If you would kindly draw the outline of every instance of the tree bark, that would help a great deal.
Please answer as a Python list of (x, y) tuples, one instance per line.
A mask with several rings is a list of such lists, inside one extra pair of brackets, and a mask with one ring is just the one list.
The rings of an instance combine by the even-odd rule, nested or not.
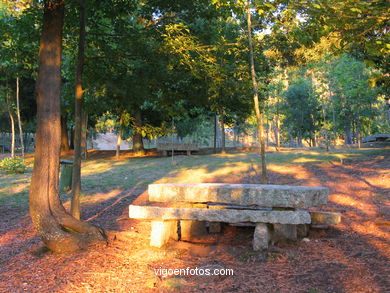
[(225, 133), (224, 116), (224, 112), (222, 107), (220, 107), (220, 119), (221, 137), (221, 153), (226, 153), (226, 138)]
[(213, 152), (216, 153), (217, 153), (217, 133), (218, 123), (217, 114), (215, 111), (214, 116), (214, 135), (213, 148)]
[(361, 147), (361, 143), (360, 128), (360, 123), (359, 119), (357, 119), (356, 124), (356, 133), (357, 141), (358, 149), (362, 148)]
[(68, 135), (67, 122), (65, 117), (61, 115), (61, 150), (64, 151), (69, 151), (69, 139)]
[(67, 213), (60, 202), (58, 194), (59, 172), (60, 140), (61, 136), (60, 119), (61, 71), (62, 32), (64, 11), (64, 0), (46, 0), (44, 4), (43, 26), (40, 41), (38, 78), (36, 84), (37, 116), (36, 147), (35, 157), (29, 195), (30, 213), (33, 223), (44, 244), (51, 250), (58, 253), (72, 252), (86, 247), (92, 242), (99, 240), (104, 240), (104, 234), (102, 230), (79, 221)]
[(72, 175), (72, 190), (71, 213), (76, 219), (80, 219), (81, 210), (80, 209), (81, 178), (81, 164), (82, 148), (81, 143), (82, 137), (83, 115), (82, 111), (83, 101), (83, 96), (82, 79), (84, 58), (85, 40), (85, 11), (84, 0), (79, 1), (80, 6), (79, 25), (78, 53), (76, 66), (75, 89), (75, 123), (74, 146), (73, 172)]
[(81, 141), (81, 153), (84, 160), (88, 159), (87, 158), (87, 142), (88, 124), (88, 113), (85, 111), (83, 111), (82, 114), (82, 122)]
[(248, 41), (250, 57), (250, 68), (252, 80), (253, 88), (254, 95), (253, 96), (256, 118), (258, 127), (258, 135), (260, 146), (260, 151), (262, 171), (262, 176), (261, 180), (262, 184), (267, 184), (267, 171), (265, 151), (265, 143), (264, 132), (263, 119), (263, 115), (260, 110), (260, 107), (258, 93), (258, 85), (257, 83), (254, 62), (254, 55), (253, 48), (251, 30), (252, 32), (251, 17), (251, 7), (250, 0), (247, 0), (247, 19)]
[(120, 148), (122, 137), (122, 130), (123, 118), (122, 114), (121, 114), (119, 122), (119, 126), (117, 138), (116, 153), (116, 159), (119, 160), (120, 156)]
[(75, 134), (75, 129), (73, 129), (75, 128), (71, 129), (70, 134), (70, 141), (69, 148), (72, 150), (74, 150), (74, 146)]
[[(135, 128), (135, 132), (133, 128), (133, 151), (144, 151), (144, 147), (143, 143), (142, 134), (136, 129)], [(137, 109), (135, 113), (135, 124), (138, 129), (142, 127), (142, 117), (141, 110), (139, 109)]]
[(280, 126), (279, 113), (277, 113), (275, 117), (275, 137), (276, 151), (279, 151), (280, 147)]
[(15, 123), (13, 115), (11, 110), (9, 106), (8, 110), (9, 118), (10, 118), (11, 130), (11, 157), (14, 158), (15, 156)]
[(345, 144), (352, 144), (351, 126), (351, 120), (349, 115), (347, 115), (345, 123)]
[(20, 106), (19, 102), (20, 98), (20, 94), (19, 77), (17, 77), (16, 80), (16, 112), (18, 121), (19, 133), (21, 149), (22, 157), (24, 157), (25, 148), (24, 145), (23, 133), (20, 115)]

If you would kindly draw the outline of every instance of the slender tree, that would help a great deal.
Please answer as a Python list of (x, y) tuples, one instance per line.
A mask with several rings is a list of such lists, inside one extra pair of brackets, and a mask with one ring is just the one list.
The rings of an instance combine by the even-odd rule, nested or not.
[(18, 123), (19, 130), (19, 134), (21, 147), (21, 151), (23, 158), (24, 156), (24, 146), (23, 133), (21, 121), (20, 112), (20, 105), (19, 101), (20, 99), (19, 95), (20, 96), (19, 92), (20, 92), (19, 78), (17, 75), (16, 82), (16, 111)]
[(258, 135), (260, 147), (260, 151), (262, 171), (262, 176), (261, 180), (263, 184), (267, 184), (267, 172), (265, 150), (265, 141), (263, 121), (263, 114), (261, 113), (259, 99), (259, 94), (258, 85), (256, 77), (254, 58), (253, 44), (252, 39), (252, 34), (251, 11), (251, 5), (250, 0), (247, 0), (247, 19), (248, 41), (249, 50), (250, 66), (250, 70), (252, 79), (253, 89), (253, 96), (255, 111), (258, 130)]
[(15, 156), (15, 120), (13, 115), (12, 106), (12, 102), (11, 104), (9, 93), (7, 89), (6, 99), (8, 115), (9, 115), (11, 128), (11, 157), (14, 158)]
[(82, 79), (84, 58), (85, 42), (85, 4), (84, 0), (79, 0), (80, 7), (79, 30), (78, 53), (76, 68), (75, 89), (75, 127), (74, 150), (73, 170), (72, 179), (72, 190), (73, 194), (71, 204), (71, 213), (75, 218), (80, 219), (80, 204), (81, 182), (81, 162), (82, 150), (81, 146), (82, 134), (82, 116), (83, 94)]

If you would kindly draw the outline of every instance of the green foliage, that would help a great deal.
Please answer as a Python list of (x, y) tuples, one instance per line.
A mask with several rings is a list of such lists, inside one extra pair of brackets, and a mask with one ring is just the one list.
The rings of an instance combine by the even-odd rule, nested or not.
[(20, 174), (25, 173), (27, 169), (27, 167), (22, 157), (13, 157), (15, 158), (9, 157), (7, 157), (0, 161), (0, 169), (9, 173)]
[(377, 89), (370, 87), (369, 80), (370, 72), (363, 62), (357, 60), (349, 55), (344, 55), (332, 60), (329, 67), (327, 77), (330, 83), (330, 89), (332, 90), (335, 110), (338, 114), (338, 118), (334, 126), (336, 130), (342, 132), (349, 125), (355, 124), (360, 127), (364, 134), (370, 134), (374, 119), (365, 119), (378, 115), (377, 94)]
[(284, 123), (290, 130), (291, 133), (300, 140), (303, 138), (310, 139), (314, 139), (314, 134), (318, 129), (320, 125), (319, 120), (320, 116), (319, 109), (319, 104), (314, 93), (311, 80), (300, 77), (291, 84), (285, 93), (286, 97), (285, 108), (286, 119)]
[(107, 112), (98, 118), (96, 123), (95, 126), (96, 131), (100, 133), (111, 132), (112, 132), (115, 130), (118, 118), (117, 116), (113, 115), (109, 112)]

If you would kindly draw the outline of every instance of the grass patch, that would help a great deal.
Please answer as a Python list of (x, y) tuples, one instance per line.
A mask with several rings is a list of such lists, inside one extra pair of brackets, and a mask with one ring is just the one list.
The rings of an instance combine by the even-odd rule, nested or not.
[[(146, 188), (148, 184), (158, 182), (200, 182), (216, 180), (224, 176), (238, 174), (238, 175), (253, 174), (253, 171), (260, 170), (260, 162), (259, 153), (236, 153), (190, 156), (176, 156), (173, 163), (171, 157), (145, 157), (125, 159), (120, 161), (99, 159), (84, 161), (82, 167), (82, 186), (84, 198), (89, 201), (96, 193), (107, 193), (114, 190), (123, 190), (131, 188), (136, 185), (140, 188)], [(333, 150), (329, 152), (322, 150), (293, 150), (269, 153), (266, 160), (269, 165), (301, 165), (307, 163), (340, 162), (342, 160), (371, 158), (382, 158), (390, 153), (389, 149), (353, 149), (349, 150)], [(23, 174), (10, 174), (0, 171), (0, 205), (7, 208), (23, 210), (28, 210), (28, 193), (32, 170), (30, 161), (27, 172)], [(70, 194), (65, 192), (61, 196), (62, 200), (69, 200)]]

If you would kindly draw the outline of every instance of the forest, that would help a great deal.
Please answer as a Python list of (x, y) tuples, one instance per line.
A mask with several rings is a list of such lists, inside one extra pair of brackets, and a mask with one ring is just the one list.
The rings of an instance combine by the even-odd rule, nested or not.
[[(310, 5), (301, 1), (256, 1), (252, 3), (232, 3), (228, 1), (195, 1), (191, 3), (176, 1), (153, 1), (149, 3), (133, 1), (84, 1), (70, 1), (66, 5), (63, 30), (61, 117), (63, 151), (73, 146), (75, 124), (75, 81), (83, 86), (81, 95), (84, 131), (91, 136), (97, 131), (110, 131), (132, 140), (134, 150), (142, 149), (142, 137), (147, 139), (165, 136), (175, 131), (180, 138), (201, 131), (201, 122), (213, 120), (216, 114), (222, 127), (245, 133), (256, 124), (253, 96), (255, 86), (263, 126), (275, 145), (309, 146), (359, 143), (367, 135), (389, 132), (388, 71), (388, 9), (386, 1), (333, 1)], [(1, 132), (8, 135), (2, 142), (2, 147), (14, 153), (16, 139), (19, 153), (23, 153), (24, 143), (32, 147), (29, 134), (35, 133), (36, 123), (35, 83), (37, 78), (39, 37), (42, 26), (43, 3), (36, 1), (5, 1), (1, 11)], [(250, 27), (253, 50), (249, 51), (247, 13), (248, 8), (252, 19)], [(250, 55), (252, 53), (256, 86), (252, 84)], [(209, 131), (202, 136), (212, 137), (213, 133)], [(84, 14), (80, 20), (81, 8)]]
[[(367, 292), (384, 292), (390, 285), (385, 277), (389, 258), (389, 219), (390, 64), (390, 6), (387, 0), (235, 0), (106, 0), (3, 0), (0, 5), (0, 242), (4, 257), (0, 258), (1, 293), (25, 289), (32, 292), (88, 292), (95, 289), (99, 292), (138, 292), (148, 290), (163, 292), (227, 292), (228, 288), (237, 292)], [(223, 236), (210, 235), (200, 242), (178, 241), (159, 251), (148, 246), (150, 227), (141, 221), (129, 219), (129, 204), (149, 205), (147, 188), (150, 183), (207, 183), (323, 186), (329, 189), (329, 201), (324, 213), (339, 213), (343, 220), (335, 226), (315, 227), (303, 240), (283, 241), (270, 240), (271, 249), (260, 253), (249, 252), (253, 227), (223, 226)], [(157, 274), (165, 262), (173, 268), (218, 266), (235, 268), (233, 278), (179, 278)], [(109, 149), (99, 148), (102, 137), (111, 137)], [(252, 271), (255, 277), (264, 274), (264, 281), (248, 278)], [(125, 276), (136, 270), (145, 277)], [(33, 272), (22, 268), (26, 264), (34, 266)], [(44, 285), (37, 284), (38, 279), (47, 280)], [(315, 268), (311, 271), (306, 268), (311, 262)], [(190, 149), (173, 150), (180, 145)], [(351, 283), (340, 282), (351, 277)], [(59, 270), (48, 273), (52, 266)]]

